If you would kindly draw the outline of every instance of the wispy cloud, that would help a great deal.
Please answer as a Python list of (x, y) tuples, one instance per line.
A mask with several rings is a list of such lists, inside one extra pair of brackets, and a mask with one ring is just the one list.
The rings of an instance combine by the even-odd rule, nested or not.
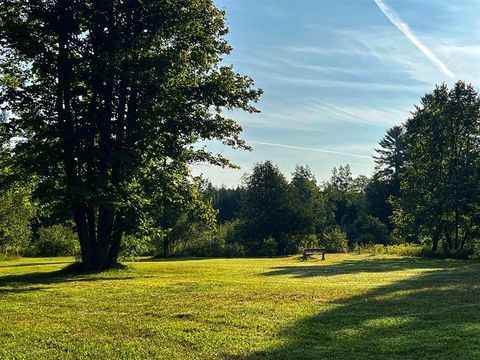
[(341, 88), (358, 90), (359, 89), (366, 92), (379, 91), (404, 92), (419, 93), (417, 92), (422, 89), (419, 86), (413, 85), (393, 83), (388, 83), (368, 82), (368, 85), (364, 82), (358, 81), (336, 80), (332, 80), (320, 78), (305, 78), (290, 76), (274, 76), (271, 80), (281, 83), (312, 88), (332, 88), (341, 89)]
[(326, 149), (310, 148), (294, 146), (283, 144), (274, 143), (266, 142), (252, 141), (248, 141), (248, 143), (266, 146), (269, 146), (282, 148), (300, 150), (314, 152), (324, 153), (338, 155), (358, 158), (367, 159), (371, 160), (371, 156), (369, 156), (357, 154), (345, 152), (330, 150)]
[(450, 78), (454, 78), (454, 74), (448, 68), (427, 46), (422, 43), (412, 31), (408, 24), (401, 19), (399, 15), (382, 0), (374, 0), (375, 3), (383, 13), (390, 21), (393, 25), (397, 27), (405, 36), (409, 40), (426, 56), (435, 67), (445, 75)]
[(349, 124), (353, 130), (358, 125), (365, 125), (372, 126), (376, 129), (389, 127), (403, 122), (410, 116), (409, 107), (377, 107), (379, 108), (365, 106), (357, 107), (340, 104), (312, 101), (310, 102), (302, 102), (294, 106), (287, 103), (285, 105), (272, 107), (266, 106), (263, 113), (255, 117), (242, 114), (235, 116), (243, 124), (249, 127), (255, 128), (292, 130), (299, 131), (324, 131), (327, 129), (336, 129), (337, 132), (340, 124)]

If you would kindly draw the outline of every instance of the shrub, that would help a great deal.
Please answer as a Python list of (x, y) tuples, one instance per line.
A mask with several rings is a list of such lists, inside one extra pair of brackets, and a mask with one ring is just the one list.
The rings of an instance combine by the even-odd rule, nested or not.
[(4, 255), (6, 254), (0, 254), (0, 261), (4, 261), (17, 260), (21, 259), (21, 256), (17, 254), (10, 254)]
[(384, 244), (384, 245), (389, 244), (391, 240), (387, 226), (381, 222), (378, 218), (368, 215), (366, 216), (361, 216), (355, 220), (353, 224), (348, 228), (348, 238), (354, 243), (367, 244), (371, 243)]
[(0, 251), (5, 257), (18, 255), (23, 253), (28, 248), (31, 235), (31, 220), (35, 214), (35, 208), (30, 198), (29, 190), (25, 188), (17, 188), (2, 193), (0, 196)]
[(214, 230), (200, 235), (200, 236), (187, 242), (183, 251), (179, 250), (178, 252), (184, 255), (202, 257), (219, 257), (224, 256), (226, 246), (225, 239), (222, 232)]
[(242, 257), (246, 255), (246, 248), (241, 244), (238, 231), (239, 223), (237, 220), (219, 225), (214, 229), (200, 233), (194, 238), (188, 240), (185, 244), (183, 249), (176, 248), (176, 254), (181, 255), (203, 257)]
[(264, 239), (262, 243), (262, 247), (260, 253), (261, 256), (265, 256), (272, 257), (276, 255), (277, 253), (278, 248), (278, 244), (276, 240), (272, 237), (267, 237), (269, 238)]
[(152, 247), (151, 241), (149, 237), (140, 237), (133, 235), (124, 235), (122, 238), (120, 254), (120, 259), (126, 261), (132, 261), (136, 260), (139, 256), (151, 254), (153, 252)]
[(376, 238), (374, 235), (370, 234), (364, 234), (362, 235), (361, 235), (355, 239), (354, 244), (358, 244), (362, 246), (366, 246), (371, 245), (371, 246), (375, 245), (379, 245), (384, 246), (380, 244), (375, 244), (376, 242)]
[(472, 239), (471, 241), (467, 242), (463, 250), (463, 256), (473, 260), (480, 260), (480, 239)]
[(385, 245), (379, 244), (360, 244), (356, 243), (352, 251), (361, 254), (367, 254), (378, 255), (385, 254), (407, 256), (424, 256), (428, 254), (428, 249), (420, 245), (414, 244)]
[(300, 243), (300, 249), (299, 247), (300, 252), (308, 248), (315, 248), (319, 247), (319, 239), (316, 234), (310, 234), (302, 236)]
[(68, 224), (59, 224), (48, 227), (39, 228), (39, 239), (35, 245), (37, 255), (49, 257), (50, 256), (74, 256), (80, 253), (80, 248), (77, 235), (74, 231), (72, 225)]
[(300, 234), (296, 233), (298, 234), (294, 234), (284, 235), (282, 238), (283, 241), (281, 242), (285, 244), (285, 254), (296, 254), (301, 252), (307, 248), (315, 248), (319, 246), (319, 240), (316, 234)]
[(246, 254), (246, 250), (244, 246), (236, 242), (231, 244), (227, 244), (225, 251), (225, 256), (230, 258), (241, 257), (245, 256)]
[(327, 252), (338, 253), (343, 253), (348, 252), (348, 240), (345, 232), (339, 227), (335, 227), (328, 230), (324, 233), (322, 237), (321, 244), (325, 248)]

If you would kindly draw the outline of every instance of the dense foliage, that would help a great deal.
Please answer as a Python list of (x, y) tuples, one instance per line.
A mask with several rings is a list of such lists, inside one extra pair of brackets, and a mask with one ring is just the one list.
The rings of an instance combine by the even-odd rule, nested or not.
[(232, 165), (223, 157), (195, 146), (198, 141), (216, 139), (233, 148), (248, 148), (240, 137), (241, 127), (233, 120), (225, 116), (222, 110), (240, 109), (249, 112), (257, 111), (251, 104), (259, 99), (261, 91), (254, 89), (252, 80), (235, 72), (231, 66), (223, 65), (223, 57), (232, 51), (225, 38), (228, 31), (224, 19), (224, 12), (215, 7), (212, 0), (155, 0), (21, 1), (1, 0), (0, 5), (0, 103), (8, 115), (1, 123), (0, 132), (4, 143), (16, 141), (12, 151), (17, 177), (31, 177), (37, 179), (35, 195), (43, 205), (48, 203), (71, 213), (80, 241), (83, 266), (88, 269), (104, 269), (117, 262), (123, 235), (136, 233), (148, 219), (152, 209), (155, 222), (162, 205), (179, 196), (177, 185), (189, 177), (188, 163), (202, 161), (223, 166)]
[(434, 251), (440, 246), (447, 253), (461, 255), (472, 250), (472, 246), (480, 237), (480, 219), (479, 215), (480, 181), (480, 100), (473, 87), (459, 81), (450, 92), (445, 85), (439, 86), (431, 93), (423, 97), (421, 102), (405, 125), (405, 140), (406, 144), (404, 170), (401, 177), (401, 195), (396, 203), (396, 209), (394, 219), (402, 235), (417, 241), (430, 241)]
[(32, 234), (31, 225), (31, 221), (35, 214), (35, 207), (31, 200), (28, 190), (24, 188), (18, 188), (5, 192), (0, 195), (0, 251), (4, 254), (17, 254), (21, 253), (23, 249), (29, 247)]
[[(49, 108), (47, 96), (62, 97), (47, 86), (39, 89), (54, 69), (39, 59), (31, 59), (27, 49), (16, 49), (14, 39), (8, 39), (2, 66), (2, 97), (10, 116), (3, 116), (2, 129), (4, 145), (1, 154), (0, 248), (2, 252), (44, 255), (75, 255), (80, 244), (84, 261), (98, 261), (98, 252), (91, 260), (85, 259), (85, 245), (106, 246), (108, 257), (113, 250), (127, 259), (141, 255), (169, 256), (174, 255), (213, 256), (272, 256), (298, 253), (306, 248), (323, 247), (329, 252), (366, 251), (381, 253), (390, 245), (394, 252), (415, 254), (440, 253), (449, 256), (480, 257), (480, 98), (472, 86), (459, 81), (450, 91), (444, 84), (425, 95), (405, 123), (388, 129), (375, 154), (375, 172), (371, 177), (353, 176), (348, 164), (333, 168), (331, 179), (319, 184), (308, 166), (297, 166), (289, 178), (271, 161), (257, 163), (237, 188), (216, 188), (199, 177), (192, 177), (188, 165), (193, 159), (228, 165), (228, 160), (191, 147), (203, 138), (218, 138), (235, 147), (247, 147), (238, 137), (240, 129), (234, 122), (219, 115), (222, 107), (256, 111), (248, 103), (257, 99), (259, 92), (251, 89), (252, 81), (216, 65), (225, 51), (223, 16), (207, 0), (202, 6), (170, 11), (205, 11), (218, 20), (201, 39), (184, 39), (187, 45), (209, 39), (211, 48), (193, 51), (189, 56), (204, 54), (204, 59), (176, 57), (178, 49), (168, 48), (173, 59), (162, 71), (139, 63), (112, 50), (119, 58), (110, 59), (128, 67), (131, 72), (126, 78), (113, 76), (114, 98), (110, 99), (114, 110), (106, 125), (95, 100), (94, 85), (80, 73), (68, 80), (82, 98), (71, 98), (70, 129), (61, 115), (64, 106)], [(146, 76), (150, 72), (176, 83), (167, 89), (153, 85), (152, 91), (163, 99), (150, 97), (130, 75)], [(120, 99), (115, 96), (137, 99), (133, 128), (122, 122), (120, 133), (116, 127), (120, 121), (127, 121), (129, 107), (118, 109)], [(155, 49), (157, 40), (122, 28), (127, 24), (119, 24), (119, 34), (129, 35)], [(68, 11), (79, 11), (76, 31), (100, 20), (87, 17), (90, 12), (72, 7)], [(205, 66), (194, 84), (181, 76), (189, 73), (188, 66)], [(96, 65), (80, 55), (69, 54), (71, 65)], [(188, 36), (188, 30), (176, 24), (151, 24), (156, 32), (171, 30), (169, 26), (179, 26)], [(69, 179), (69, 150), (75, 155), (74, 177)], [(69, 46), (94, 46), (86, 38), (76, 39)], [(78, 139), (64, 147), (71, 130), (78, 133)], [(111, 153), (103, 148), (101, 137), (117, 150)], [(59, 55), (60, 49), (44, 48), (45, 54)], [(6, 36), (13, 30), (4, 24), (0, 29)], [(133, 132), (131, 142), (127, 141), (126, 129)], [(23, 64), (12, 63), (21, 53)], [(28, 76), (40, 73), (37, 83)], [(98, 269), (107, 266), (108, 262), (94, 264)], [(178, 103), (179, 96), (192, 104)], [(129, 90), (121, 96), (125, 81)], [(40, 99), (38, 103), (29, 101), (34, 95)], [(109, 240), (108, 245), (102, 244), (104, 234)], [(121, 236), (122, 242), (113, 242), (115, 236)], [(18, 11), (28, 9), (14, 3)], [(146, 9), (131, 10), (133, 15)], [(75, 219), (75, 226), (64, 225)], [(133, 83), (139, 86), (131, 93)], [(84, 235), (81, 228), (89, 225)]]
[[(449, 91), (446, 85), (439, 85), (432, 93), (425, 95), (405, 124), (392, 127), (381, 140), (374, 159), (376, 166), (372, 177), (353, 177), (348, 165), (333, 168), (331, 180), (319, 185), (307, 167), (297, 167), (289, 182), (276, 166), (268, 161), (256, 165), (242, 187), (235, 189), (211, 189), (221, 219), (225, 210), (229, 219), (237, 219), (236, 234), (229, 239), (244, 246), (250, 254), (263, 254), (267, 243), (270, 248), (276, 244), (275, 254), (289, 254), (298, 252), (307, 244), (325, 247), (337, 251), (345, 251), (349, 248), (373, 248), (377, 245), (409, 243), (430, 248), (433, 253), (441, 251), (445, 255), (478, 257), (480, 246), (480, 114), (480, 99), (471, 85), (459, 82)], [(321, 240), (306, 242), (305, 238)], [(342, 237), (347, 243), (344, 247)]]

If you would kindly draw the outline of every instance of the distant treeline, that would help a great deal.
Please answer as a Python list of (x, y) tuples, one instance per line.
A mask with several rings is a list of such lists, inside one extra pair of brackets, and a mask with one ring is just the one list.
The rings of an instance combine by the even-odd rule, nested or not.
[[(251, 255), (295, 254), (307, 247), (326, 247), (329, 251), (344, 252), (356, 244), (388, 244), (399, 241), (392, 233), (393, 227), (389, 219), (393, 209), (387, 199), (398, 194), (398, 187), (389, 179), (382, 180), (379, 174), (371, 179), (364, 176), (353, 178), (349, 165), (334, 168), (329, 181), (319, 184), (308, 166), (297, 166), (289, 181), (270, 160), (255, 165), (250, 175), (247, 176), (243, 185), (236, 188), (224, 188), (210, 187), (213, 206), (218, 212), (219, 227), (226, 226), (232, 233), (228, 238), (243, 246), (246, 252)], [(383, 159), (378, 162), (386, 163)], [(397, 127), (391, 131), (398, 131)]]
[(227, 241), (239, 244), (247, 254), (255, 255), (296, 253), (304, 247), (321, 246), (337, 251), (369, 244), (388, 244), (413, 243), (428, 247), (433, 251), (456, 256), (471, 256), (477, 254), (480, 242), (480, 99), (472, 86), (459, 81), (451, 91), (444, 85), (438, 86), (432, 93), (425, 95), (404, 125), (391, 127), (381, 141), (374, 157), (376, 167), (373, 177), (361, 176), (354, 178), (348, 165), (333, 169), (331, 179), (319, 184), (307, 166), (297, 166), (289, 182), (272, 162), (266, 161), (255, 166), (242, 185), (234, 189), (209, 187), (213, 206), (218, 212), (218, 226), (228, 228)]
[[(473, 87), (459, 81), (450, 91), (446, 85), (437, 86), (433, 92), (424, 96), (404, 124), (392, 127), (381, 140), (374, 156), (375, 170), (373, 175), (353, 177), (348, 164), (334, 168), (330, 179), (319, 183), (308, 166), (298, 166), (288, 179), (271, 160), (256, 164), (237, 188), (218, 188), (198, 177), (186, 176), (168, 191), (169, 197), (159, 191), (158, 202), (144, 202), (149, 213), (140, 213), (133, 229), (124, 235), (121, 250), (122, 256), (145, 254), (164, 256), (177, 255), (200, 256), (271, 256), (297, 253), (307, 247), (323, 247), (332, 252), (342, 252), (378, 244), (417, 244), (433, 253), (462, 257), (479, 257), (480, 251), (480, 99)], [(0, 249), (5, 253), (60, 255), (78, 253), (78, 242), (72, 247), (74, 228), (70, 222), (71, 214), (67, 212), (55, 213), (31, 200), (29, 186), (23, 186), (0, 192)], [(9, 172), (8, 165), (1, 171)]]

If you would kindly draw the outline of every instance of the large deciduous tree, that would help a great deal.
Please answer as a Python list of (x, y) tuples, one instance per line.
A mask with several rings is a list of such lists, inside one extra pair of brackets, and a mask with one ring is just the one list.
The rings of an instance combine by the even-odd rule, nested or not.
[(437, 249), (440, 240), (445, 252), (461, 255), (468, 243), (479, 236), (478, 202), (480, 194), (480, 102), (477, 94), (473, 87), (459, 81), (450, 91), (446, 85), (438, 86), (433, 92), (423, 97), (421, 103), (406, 124), (406, 156), (405, 169), (401, 177), (401, 197), (394, 218), (403, 228), (405, 235), (431, 237), (433, 250)]
[(37, 193), (42, 199), (70, 209), (76, 222), (82, 253), (82, 263), (86, 269), (105, 270), (117, 261), (122, 235), (135, 215), (146, 211), (152, 203), (151, 195), (169, 197), (170, 184), (188, 173), (188, 164), (193, 161), (203, 161), (222, 166), (231, 165), (227, 159), (194, 146), (198, 141), (216, 139), (233, 148), (246, 148), (244, 141), (239, 138), (241, 127), (223, 114), (222, 110), (241, 109), (250, 112), (257, 111), (251, 103), (258, 100), (261, 91), (254, 89), (252, 80), (235, 72), (231, 66), (222, 66), (222, 57), (232, 51), (225, 38), (227, 31), (223, 12), (215, 7), (212, 0), (0, 0), (0, 103), (10, 115), (1, 125), (2, 141), (15, 140), (14, 156), (19, 176), (34, 176), (38, 184)]

